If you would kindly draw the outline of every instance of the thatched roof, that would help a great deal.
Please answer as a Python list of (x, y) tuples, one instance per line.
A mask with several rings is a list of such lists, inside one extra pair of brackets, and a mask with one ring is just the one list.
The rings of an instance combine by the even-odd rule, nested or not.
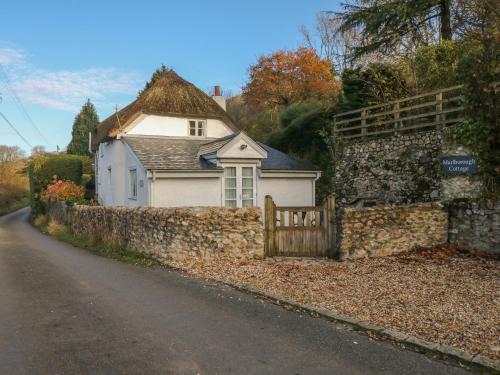
[(115, 138), (120, 131), (122, 129), (139, 115), (144, 114), (183, 117), (197, 117), (215, 119), (219, 119), (235, 131), (239, 131), (233, 122), (224, 110), (210, 97), (191, 83), (183, 79), (172, 70), (170, 70), (150, 88), (144, 92), (134, 101), (121, 110), (102, 121), (97, 127), (93, 136), (93, 150), (97, 149), (99, 143)]

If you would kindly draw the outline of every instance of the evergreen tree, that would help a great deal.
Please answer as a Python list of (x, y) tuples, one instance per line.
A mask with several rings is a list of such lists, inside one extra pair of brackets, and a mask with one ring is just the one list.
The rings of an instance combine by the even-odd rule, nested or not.
[(439, 36), (441, 40), (451, 40), (453, 35), (451, 21), (451, 0), (358, 0), (353, 3), (344, 4), (345, 11), (341, 15), (343, 23), (340, 29), (344, 31), (361, 29), (361, 45), (355, 48), (353, 59), (365, 54), (377, 51), (384, 53), (400, 48), (404, 44), (409, 44), (415, 46), (425, 45), (428, 41), (428, 34), (435, 26), (439, 26)]
[(92, 132), (96, 127), (99, 122), (99, 119), (94, 106), (89, 99), (82, 107), (79, 113), (75, 118), (72, 130), (72, 138), (67, 148), (67, 152), (70, 154), (83, 155), (88, 155), (89, 143), (89, 132)]
[(166, 75), (167, 73), (171, 72), (171, 69), (166, 67), (163, 63), (160, 68), (156, 69), (156, 70), (152, 75), (149, 81), (148, 81), (143, 89), (139, 91), (138, 96), (139, 96), (151, 87), (160, 79)]

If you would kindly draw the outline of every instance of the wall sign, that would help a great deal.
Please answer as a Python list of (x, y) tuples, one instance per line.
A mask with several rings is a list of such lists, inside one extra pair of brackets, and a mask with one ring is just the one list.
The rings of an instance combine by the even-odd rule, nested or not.
[(442, 170), (445, 175), (462, 174), (472, 174), (477, 173), (477, 158), (470, 156), (451, 156), (447, 157), (442, 157)]

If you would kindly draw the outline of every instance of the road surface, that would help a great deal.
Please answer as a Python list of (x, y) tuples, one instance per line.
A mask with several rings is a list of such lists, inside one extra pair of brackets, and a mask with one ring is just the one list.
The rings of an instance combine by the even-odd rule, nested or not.
[(0, 218), (0, 374), (26, 374), (320, 374), (467, 374), (466, 370), (440, 362), (382, 341), (372, 341), (333, 322), (288, 311), (249, 295), (218, 284), (185, 277), (182, 273), (164, 268), (143, 268), (97, 256), (89, 252), (58, 241), (40, 233), (27, 222), (29, 211), (25, 209)]

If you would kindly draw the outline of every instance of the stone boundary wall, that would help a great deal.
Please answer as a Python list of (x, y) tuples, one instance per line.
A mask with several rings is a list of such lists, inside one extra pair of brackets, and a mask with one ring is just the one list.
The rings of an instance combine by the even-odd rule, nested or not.
[(223, 208), (173, 208), (127, 207), (79, 206), (68, 208), (63, 205), (55, 205), (48, 211), (50, 218), (68, 225), (75, 234), (144, 253), (160, 261), (169, 259), (202, 258), (264, 258), (264, 232), (260, 208), (229, 209)]
[(471, 248), (493, 254), (500, 255), (500, 202), (491, 202), (459, 201), (448, 204), (449, 214), (449, 242), (461, 247)]
[(350, 205), (360, 199), (368, 202), (372, 201), (382, 205), (393, 204), (405, 204), (436, 201), (440, 199), (441, 195), (440, 159), (444, 142), (441, 132), (433, 130), (401, 135), (397, 135), (356, 142), (344, 145), (343, 150), (335, 166), (336, 170), (333, 180), (335, 194), (338, 198), (338, 203), (342, 206)]
[(448, 239), (448, 212), (438, 203), (422, 203), (402, 206), (367, 208), (347, 208), (341, 209), (337, 225), (339, 258), (342, 260), (387, 255), (411, 250), (416, 247), (430, 247), (445, 243)]

